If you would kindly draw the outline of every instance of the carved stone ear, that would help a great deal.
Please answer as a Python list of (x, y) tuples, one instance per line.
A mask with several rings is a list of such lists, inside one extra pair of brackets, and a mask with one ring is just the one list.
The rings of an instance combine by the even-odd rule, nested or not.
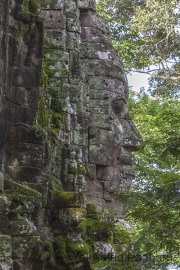
[(117, 100), (113, 100), (112, 103), (112, 107), (115, 113), (121, 113), (124, 109), (125, 105), (125, 101), (122, 99), (115, 99)]

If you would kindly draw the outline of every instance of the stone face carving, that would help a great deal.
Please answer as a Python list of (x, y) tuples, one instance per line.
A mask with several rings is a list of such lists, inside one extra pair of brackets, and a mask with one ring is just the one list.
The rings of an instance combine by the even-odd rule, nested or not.
[[(122, 63), (112, 47), (106, 22), (95, 13), (95, 0), (38, 0), (39, 4), (32, 0), (3, 0), (0, 6), (0, 39), (1, 43), (0, 54), (0, 160), (0, 238), (0, 269), (12, 269), (16, 270), (27, 269), (91, 269), (91, 255), (90, 248), (101, 257), (106, 257), (111, 251), (115, 255), (115, 250), (112, 244), (108, 242), (109, 235), (101, 233), (97, 237), (97, 230), (92, 235), (95, 247), (91, 247), (82, 239), (82, 229), (78, 226), (82, 218), (88, 217), (90, 209), (97, 205), (99, 213), (108, 208), (118, 212), (117, 218), (123, 219), (123, 204), (118, 200), (116, 195), (128, 190), (134, 177), (132, 151), (136, 150), (141, 140), (140, 136), (129, 115), (127, 107), (128, 91), (128, 86)], [(98, 213), (94, 210), (93, 215), (97, 218)]]

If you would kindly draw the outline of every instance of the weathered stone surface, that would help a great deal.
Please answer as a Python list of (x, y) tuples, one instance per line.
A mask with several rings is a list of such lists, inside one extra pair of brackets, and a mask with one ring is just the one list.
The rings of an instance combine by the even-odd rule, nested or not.
[(43, 18), (44, 16), (45, 22), (45, 27), (48, 29), (65, 29), (66, 25), (66, 18), (63, 13), (64, 12), (60, 10), (54, 11), (56, 10), (47, 10), (49, 11), (44, 11), (42, 14)]
[(4, 176), (1, 172), (0, 174), (0, 191), (3, 192), (4, 190)]
[(95, 10), (96, 4), (97, 3), (93, 0), (83, 0), (85, 1), (78, 0), (77, 3), (78, 8), (85, 10), (84, 9), (90, 10), (89, 9)]
[(48, 9), (46, 10), (53, 9), (63, 9), (64, 5), (64, 0), (50, 0), (52, 1), (46, 0), (39, 0), (39, 2), (41, 6), (42, 9)]
[(11, 237), (8, 235), (0, 235), (0, 257), (2, 258), (11, 257), (12, 255)]
[(111, 235), (106, 229), (104, 234), (96, 230), (94, 234), (87, 230), (86, 240), (91, 236), (94, 243), (94, 247), (85, 242), (82, 234), (87, 228), (79, 227), (80, 222), (86, 218), (94, 218), (93, 222), (97, 225), (99, 215), (97, 211), (102, 212), (106, 209), (117, 210), (117, 217), (123, 219), (123, 204), (118, 198), (123, 192), (127, 192), (134, 177), (132, 151), (137, 150), (141, 139), (139, 134), (131, 119), (127, 108), (128, 86), (122, 63), (113, 49), (109, 35), (108, 23), (95, 13), (96, 0), (3, 0), (0, 4), (0, 139), (0, 192), (6, 191), (0, 198), (0, 269), (28, 270), (69, 269), (85, 270), (91, 269), (91, 257), (92, 251), (102, 258), (116, 253), (113, 244), (108, 242)]

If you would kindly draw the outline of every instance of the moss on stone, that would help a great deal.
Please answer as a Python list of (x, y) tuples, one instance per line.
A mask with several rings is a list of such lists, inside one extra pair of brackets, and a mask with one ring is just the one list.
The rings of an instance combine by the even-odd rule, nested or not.
[(34, 11), (37, 9), (40, 9), (42, 7), (36, 2), (38, 1), (33, 0), (29, 0), (29, 11), (33, 12)]
[(43, 261), (46, 261), (49, 257), (49, 252), (47, 251), (43, 251), (45, 252), (42, 252), (40, 259)]
[(9, 179), (5, 179), (5, 188), (8, 194), (9, 193), (11, 192), (16, 193), (14, 192), (21, 194), (19, 195), (24, 195), (36, 198), (36, 199), (40, 199), (42, 198), (42, 194), (36, 190), (29, 187), (29, 186), (17, 183)]
[(36, 137), (40, 137), (44, 134), (42, 133), (46, 133), (50, 130), (51, 126), (50, 119), (50, 115), (49, 115), (47, 110), (46, 103), (44, 96), (39, 96), (38, 105), (38, 110), (37, 110), (35, 119), (33, 123), (34, 128), (35, 126), (36, 131), (35, 133)]
[(68, 261), (72, 262), (70, 263), (82, 261), (83, 260), (87, 260), (90, 256), (90, 249), (88, 245), (83, 241), (73, 241), (72, 239), (68, 239), (67, 244), (67, 251)]
[(98, 214), (97, 207), (96, 203), (92, 202), (88, 202), (86, 205), (87, 213), (87, 218), (97, 219), (98, 218)]
[(0, 257), (4, 257), (4, 258), (9, 257), (13, 254), (11, 254), (12, 252), (11, 241), (12, 241), (10, 236), (6, 235), (0, 235)]
[(75, 219), (79, 220), (84, 217), (85, 213), (85, 209), (81, 208), (70, 208), (66, 210), (71, 214), (71, 217), (72, 215)]
[(131, 241), (131, 232), (130, 232), (127, 230), (122, 229), (122, 227), (119, 226), (115, 227), (115, 228), (113, 232), (113, 240), (114, 244), (119, 245), (125, 244), (129, 244)]
[(52, 193), (52, 201), (54, 205), (55, 206), (61, 208), (73, 206), (75, 206), (77, 203), (78, 194), (74, 192), (68, 192), (56, 190), (52, 190), (51, 195)]
[(58, 188), (58, 187), (57, 183), (55, 179), (52, 179), (50, 185), (50, 186), (53, 190), (57, 190)]
[(71, 162), (69, 162), (68, 165), (68, 173), (71, 174), (78, 174), (78, 168), (74, 166), (73, 166)]
[(65, 45), (63, 45), (54, 39), (53, 40), (49, 39), (49, 41), (46, 37), (45, 44), (46, 48), (56, 49), (64, 52), (65, 50)]
[(109, 236), (111, 237), (108, 238), (108, 241), (112, 246), (114, 242), (113, 234)]
[(56, 264), (55, 263), (55, 255), (53, 245), (51, 240), (47, 239), (45, 239), (44, 244), (44, 248), (43, 252), (42, 252), (40, 257), (41, 261), (45, 261), (51, 264), (52, 265)]
[(54, 248), (56, 257), (60, 258), (64, 264), (65, 262), (66, 264), (67, 259), (66, 246), (66, 241), (67, 241), (65, 236), (64, 235), (61, 235), (57, 236), (54, 240)]
[(55, 127), (59, 129), (61, 126), (62, 121), (61, 123), (63, 116), (63, 114), (58, 112), (54, 112), (56, 113), (53, 113), (52, 118), (53, 124)]
[(83, 162), (77, 162), (77, 166), (78, 174), (85, 175), (86, 174), (86, 170)]
[(88, 245), (88, 244), (83, 241), (84, 240), (75, 241), (72, 239), (63, 235), (58, 235), (54, 240), (54, 246), (55, 256), (63, 262), (64, 264), (68, 262), (69, 263), (76, 263), (81, 261), (85, 261), (89, 259), (92, 256), (91, 249)]

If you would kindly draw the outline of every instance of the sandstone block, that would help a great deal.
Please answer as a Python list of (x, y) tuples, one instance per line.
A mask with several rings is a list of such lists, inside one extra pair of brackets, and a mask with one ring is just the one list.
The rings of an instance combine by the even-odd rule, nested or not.
[(64, 12), (67, 18), (78, 18), (79, 16), (79, 9), (77, 7), (76, 0), (64, 0)]
[(75, 32), (67, 32), (66, 47), (68, 50), (78, 49), (80, 44), (80, 34)]
[(68, 19), (67, 20), (67, 31), (72, 32), (76, 32), (80, 33), (81, 31), (80, 23), (79, 20), (78, 20), (74, 18), (70, 18)]
[(45, 27), (48, 29), (65, 29), (66, 25), (66, 18), (61, 10), (46, 10), (48, 11), (43, 11), (43, 14), (42, 14), (44, 18), (45, 22)]
[[(106, 146), (101, 144), (99, 145), (90, 145), (89, 150), (89, 162), (97, 165), (112, 166), (116, 166), (117, 162), (117, 158), (121, 157), (120, 156), (120, 153), (121, 149), (116, 147), (110, 146)], [(104, 154), (105, 152), (106, 154), (106, 155)]]
[(96, 165), (94, 164), (86, 164), (85, 167), (86, 165), (86, 170), (87, 174), (86, 172), (87, 177), (91, 180), (95, 180), (96, 178)]
[(89, 10), (90, 9), (95, 10), (96, 6), (96, 1), (94, 0), (87, 0), (81, 1), (83, 0), (78, 0), (77, 2), (78, 8), (82, 9), (85, 10), (83, 9), (88, 9)]
[(39, 0), (39, 2), (41, 6), (42, 9), (47, 9), (47, 10), (51, 9), (55, 10), (53, 9), (60, 9), (62, 10), (64, 6), (64, 0), (56, 0), (52, 1), (46, 0)]
[(134, 161), (132, 154), (124, 148), (122, 148), (122, 149), (119, 162), (121, 165), (131, 165), (135, 162)]
[(45, 33), (44, 41), (45, 45), (48, 49), (55, 49), (60, 51), (60, 50), (64, 52), (66, 40), (66, 31), (63, 29), (55, 29), (57, 30), (51, 29), (47, 29)]

